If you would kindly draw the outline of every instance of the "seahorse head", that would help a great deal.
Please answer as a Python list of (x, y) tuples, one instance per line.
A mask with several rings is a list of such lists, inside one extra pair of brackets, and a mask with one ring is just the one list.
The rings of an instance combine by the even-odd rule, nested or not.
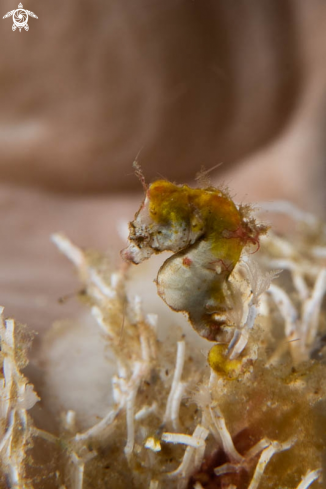
[(136, 264), (140, 263), (151, 256), (154, 253), (159, 253), (166, 250), (171, 251), (175, 253), (195, 242), (200, 236), (204, 234), (204, 223), (200, 214), (191, 203), (189, 193), (190, 188), (186, 186), (180, 187), (167, 181), (162, 180), (154, 182), (150, 185), (146, 192), (145, 198), (133, 221), (129, 225), (129, 246), (121, 252), (123, 258)]

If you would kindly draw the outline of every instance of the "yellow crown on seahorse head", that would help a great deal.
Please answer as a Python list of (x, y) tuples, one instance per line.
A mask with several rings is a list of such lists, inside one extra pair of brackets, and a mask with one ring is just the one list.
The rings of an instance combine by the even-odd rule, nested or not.
[(23, 7), (22, 3), (19, 3), (18, 8), (22, 8)]

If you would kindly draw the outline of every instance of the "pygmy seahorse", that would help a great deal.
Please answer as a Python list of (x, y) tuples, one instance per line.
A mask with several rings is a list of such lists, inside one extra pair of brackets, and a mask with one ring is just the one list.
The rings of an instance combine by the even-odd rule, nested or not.
[(133, 221), (129, 225), (129, 246), (120, 253), (125, 260), (137, 264), (147, 259), (154, 253), (159, 253), (166, 250), (174, 252), (172, 256), (167, 259), (159, 270), (156, 282), (159, 296), (174, 310), (187, 313), (192, 326), (202, 336), (212, 341), (229, 341), (232, 327), (228, 320), (227, 313), (230, 303), (227, 299), (232, 293), (229, 277), (240, 258), (243, 249), (249, 242), (259, 248), (259, 235), (266, 232), (266, 227), (257, 223), (251, 218), (248, 207), (237, 207), (227, 193), (210, 186), (206, 188), (192, 188), (186, 185), (177, 185), (164, 180), (159, 180), (151, 184), (146, 190), (145, 198)]

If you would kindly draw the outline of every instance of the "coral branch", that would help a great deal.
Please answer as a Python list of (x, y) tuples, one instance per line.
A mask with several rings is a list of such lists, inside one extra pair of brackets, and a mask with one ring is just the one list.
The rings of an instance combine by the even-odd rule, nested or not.
[(105, 433), (107, 436), (107, 428), (111, 426), (119, 412), (121, 408), (117, 408), (119, 409), (112, 410), (98, 423), (86, 431), (85, 432), (76, 434), (75, 439), (76, 442), (88, 442), (95, 439), (101, 439)]
[(223, 448), (225, 452), (232, 462), (240, 462), (244, 459), (238, 452), (235, 447), (231, 436), (226, 426), (225, 420), (216, 402), (214, 402), (209, 408), (212, 420), (219, 436), (222, 442)]
[[(196, 447), (192, 446), (188, 446), (186, 450), (182, 461), (179, 467), (174, 471), (167, 474), (171, 477), (178, 477), (182, 478), (181, 484), (177, 487), (185, 487), (189, 478), (193, 472), (197, 470), (201, 462), (200, 460), (196, 459), (196, 465), (193, 464), (195, 457), (196, 450), (200, 450), (202, 447), (198, 445)], [(198, 425), (193, 433), (193, 437), (197, 440), (202, 440), (204, 443), (209, 433), (203, 426)], [(202, 450), (200, 454), (203, 454)], [(198, 443), (197, 441), (194, 443)]]
[(144, 419), (148, 416), (152, 414), (157, 412), (157, 410), (158, 406), (156, 401), (154, 401), (151, 406), (143, 406), (135, 415), (135, 420), (140, 421)]
[(179, 407), (180, 407), (180, 399), (184, 386), (181, 382), (182, 371), (185, 359), (185, 342), (180, 340), (177, 344), (177, 348), (176, 365), (170, 392), (167, 402), (164, 419), (164, 423), (172, 422), (177, 423)]
[(169, 433), (165, 432), (167, 433), (163, 433), (161, 438), (163, 442), (170, 443), (175, 443), (184, 444), (195, 448), (199, 448), (205, 446), (205, 443), (203, 439), (199, 438), (197, 438), (193, 435), (188, 435), (177, 433)]
[(270, 460), (275, 454), (280, 452), (286, 450), (290, 449), (293, 444), (293, 441), (288, 441), (284, 443), (280, 443), (275, 441), (273, 441), (268, 447), (264, 449), (260, 457), (258, 462), (252, 479), (248, 488), (249, 489), (257, 489), (259, 485), (263, 475), (266, 466)]
[(78, 268), (82, 268), (86, 265), (84, 256), (81, 250), (77, 247), (73, 245), (71, 241), (62, 234), (56, 233), (51, 236), (51, 240), (66, 257)]
[(316, 480), (317, 480), (320, 475), (321, 475), (322, 471), (321, 469), (317, 469), (319, 470), (309, 471), (307, 473), (304, 477), (301, 482), (297, 487), (296, 489), (306, 489)]
[(308, 347), (314, 343), (316, 336), (319, 324), (319, 317), (321, 305), (324, 296), (326, 292), (326, 268), (322, 268), (318, 275), (310, 298), (305, 302), (304, 306), (302, 322), (302, 333), (305, 338), (305, 342)]
[(287, 215), (296, 221), (304, 223), (313, 228), (315, 228), (319, 223), (318, 219), (312, 214), (307, 212), (303, 211), (294, 204), (288, 201), (278, 200), (280, 201), (268, 202), (260, 202), (258, 207), (262, 210), (271, 212), (284, 214)]
[(0, 309), (0, 328), (1, 350), (0, 361), (4, 379), (1, 384), (0, 401), (1, 408), (0, 443), (0, 456), (2, 468), (6, 474), (11, 487), (28, 487), (29, 485), (26, 480), (27, 455), (26, 454), (33, 431), (32, 424), (28, 417), (27, 412), (39, 399), (37, 395), (33, 392), (32, 387), (27, 385), (27, 379), (21, 374), (20, 369), (28, 362), (22, 358), (25, 354), (26, 344), (16, 341), (17, 333), (15, 323), (12, 319), (3, 320), (3, 306)]

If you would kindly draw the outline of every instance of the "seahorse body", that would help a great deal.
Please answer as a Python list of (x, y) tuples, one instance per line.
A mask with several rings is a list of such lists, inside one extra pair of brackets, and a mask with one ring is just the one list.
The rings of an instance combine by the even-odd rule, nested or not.
[(220, 190), (213, 187), (193, 189), (186, 185), (179, 186), (164, 180), (160, 180), (151, 184), (146, 192), (145, 200), (129, 226), (129, 245), (122, 253), (123, 258), (137, 264), (154, 254), (167, 250), (175, 253), (164, 262), (158, 273), (157, 286), (159, 295), (173, 310), (186, 312), (194, 329), (201, 335), (212, 341), (229, 341), (230, 330), (226, 314), (228, 309), (227, 296), (231, 293), (229, 277), (240, 257), (244, 246), (249, 242), (258, 244), (258, 236), (266, 230), (238, 209), (230, 197)]

